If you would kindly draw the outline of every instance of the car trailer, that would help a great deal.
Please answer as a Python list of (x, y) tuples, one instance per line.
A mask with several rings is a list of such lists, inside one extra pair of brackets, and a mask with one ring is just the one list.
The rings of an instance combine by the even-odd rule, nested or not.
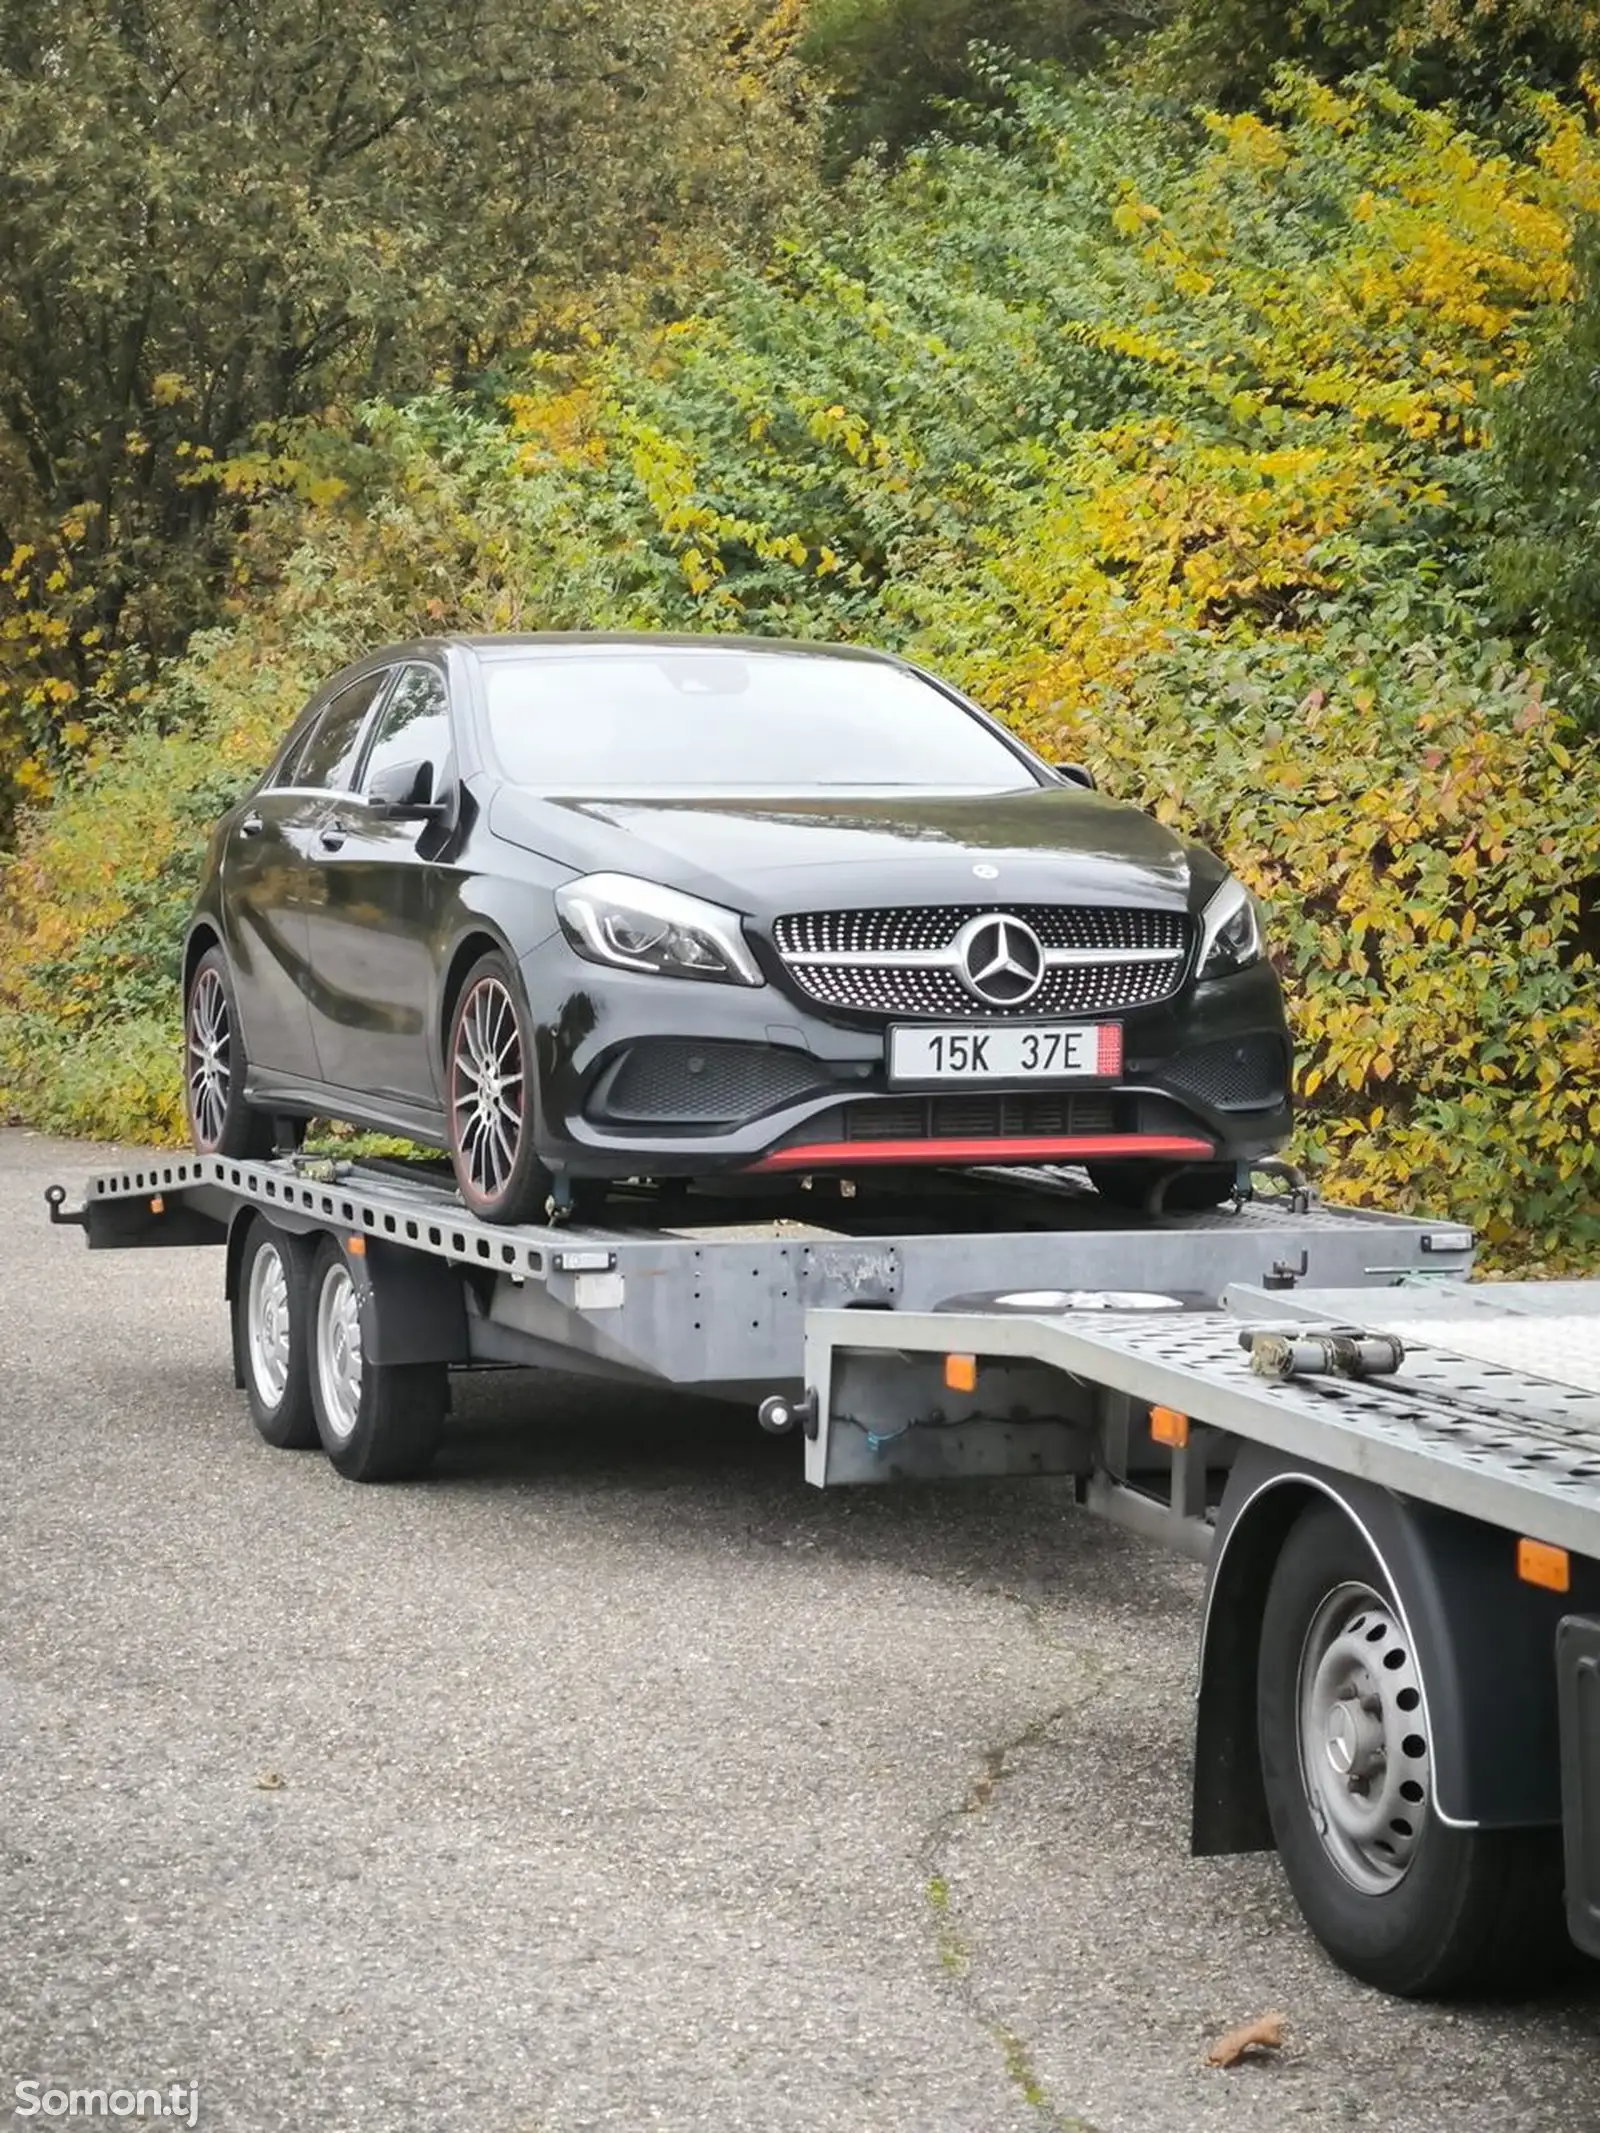
[(1600, 1282), (1469, 1283), (1474, 1238), (1459, 1226), (1321, 1205), (1281, 1171), (1272, 1190), (1205, 1215), (1132, 1217), (1106, 1208), (1074, 1173), (1040, 1169), (797, 1188), (784, 1200), (625, 1187), (595, 1220), (497, 1228), (467, 1216), (442, 1164), (151, 1155), (91, 1180), (80, 1205), (52, 1186), (51, 1219), (83, 1227), (91, 1248), (221, 1246), (237, 1380), (269, 1444), (322, 1447), (351, 1480), (401, 1479), (423, 1472), (441, 1437), (452, 1369), (546, 1367), (751, 1404), (764, 1428), (801, 1437), (808, 1477), (820, 1487), (1003, 1475), (1070, 1476), (1077, 1504), (1207, 1562), (1192, 1805), (1192, 1848), (1201, 1855), (1276, 1848), (1305, 1919), (1336, 1961), (1386, 1991), (1419, 1995), (1520, 1986), (1600, 1947)]

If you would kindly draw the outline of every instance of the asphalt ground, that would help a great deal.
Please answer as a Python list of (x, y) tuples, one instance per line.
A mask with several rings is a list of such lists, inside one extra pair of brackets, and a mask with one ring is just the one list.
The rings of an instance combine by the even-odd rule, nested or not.
[[(983, 1483), (823, 1496), (805, 1488), (795, 1444), (762, 1438), (749, 1415), (522, 1373), (465, 1381), (437, 1478), (414, 1488), (357, 1489), (315, 1455), (266, 1450), (232, 1387), (217, 1253), (97, 1253), (43, 1219), (46, 1182), (82, 1180), (102, 1152), (11, 1131), (0, 1135), (0, 2105), (18, 2126), (65, 2122), (13, 2107), (55, 2089), (195, 2083), (206, 2129), (556, 2133), (665, 2128), (727, 2133), (980, 2133), (1486, 2129), (1570, 2133), (1600, 2126), (1600, 1983), (1522, 2007), (1445, 2010), (1386, 2002), (1336, 1973), (1302, 1930), (1271, 1858), (1194, 1862), (1186, 1854), (1188, 1742), (1199, 1572), (1075, 1513), (1058, 1484)], [(1200, 2063), (1215, 2034), (1272, 2007), (1288, 2016), (1282, 2055), (1226, 2074)]]

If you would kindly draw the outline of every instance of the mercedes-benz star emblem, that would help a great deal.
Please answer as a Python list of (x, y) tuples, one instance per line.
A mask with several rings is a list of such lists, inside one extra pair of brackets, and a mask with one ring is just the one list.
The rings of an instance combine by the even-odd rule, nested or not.
[(989, 914), (966, 922), (956, 939), (962, 980), (974, 997), (988, 1005), (1008, 1008), (1023, 1005), (1038, 992), (1045, 974), (1044, 950), (1038, 937), (1029, 924), (1012, 916)]

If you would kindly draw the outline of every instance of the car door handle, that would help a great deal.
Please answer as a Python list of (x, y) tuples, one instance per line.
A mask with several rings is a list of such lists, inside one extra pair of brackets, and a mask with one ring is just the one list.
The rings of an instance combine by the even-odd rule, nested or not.
[(260, 812), (253, 810), (242, 818), (239, 824), (239, 832), (241, 836), (250, 837), (259, 835), (265, 827), (264, 819)]
[(341, 847), (349, 834), (347, 825), (338, 817), (333, 817), (321, 826), (318, 833), (318, 841), (323, 850), (334, 851)]

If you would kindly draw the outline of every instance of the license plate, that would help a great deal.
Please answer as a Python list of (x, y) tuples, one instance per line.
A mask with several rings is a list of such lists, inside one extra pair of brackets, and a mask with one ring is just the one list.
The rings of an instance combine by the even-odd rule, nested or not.
[(1122, 1070), (1121, 1026), (1042, 1025), (1018, 1026), (993, 1024), (935, 1027), (895, 1026), (888, 1032), (888, 1078), (891, 1084), (1116, 1078)]

